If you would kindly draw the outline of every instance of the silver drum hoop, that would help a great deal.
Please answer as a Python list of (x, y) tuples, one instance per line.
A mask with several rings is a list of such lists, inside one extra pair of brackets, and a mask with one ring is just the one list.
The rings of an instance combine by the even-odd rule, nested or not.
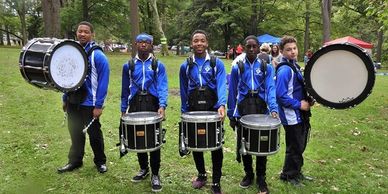
[(218, 112), (212, 111), (194, 111), (190, 112), (182, 113), (181, 118), (182, 122), (194, 123), (201, 122), (201, 123), (216, 122), (221, 121), (221, 118)]
[(134, 125), (153, 124), (161, 122), (163, 119), (163, 117), (156, 112), (145, 111), (143, 112), (138, 112), (126, 113), (126, 114), (122, 116), (123, 124)]
[(281, 122), (280, 119), (274, 118), (273, 117), (269, 115), (259, 114), (250, 114), (242, 117), (241, 117), (240, 121), (242, 126), (246, 128), (258, 130), (265, 130), (278, 128), (281, 126)]

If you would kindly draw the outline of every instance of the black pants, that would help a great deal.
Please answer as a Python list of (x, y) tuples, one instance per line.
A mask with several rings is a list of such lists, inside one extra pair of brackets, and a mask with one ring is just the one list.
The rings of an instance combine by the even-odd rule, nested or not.
[[(160, 167), (161, 157), (161, 153), (159, 148), (158, 150), (157, 150), (150, 152), (150, 162), (151, 170), (153, 175), (158, 175)], [(139, 164), (141, 169), (145, 169), (148, 168), (148, 153), (138, 153), (137, 155)]]
[(294, 125), (284, 125), (285, 132), (286, 147), (286, 151), (284, 164), (282, 172), (282, 175), (289, 179), (297, 177), (301, 172), (301, 169), (303, 165), (303, 153), (306, 147), (307, 143), (308, 129), (304, 129), (303, 125), (301, 124), (298, 124)]
[[(267, 157), (265, 156), (256, 156), (256, 175), (259, 176), (266, 176), (266, 171)], [(245, 174), (251, 177), (254, 177), (252, 163), (252, 156), (250, 155), (243, 155), (242, 158), (243, 163), (244, 167)]]
[[(68, 156), (69, 163), (78, 164), (82, 164), (84, 154), (85, 140), (85, 135), (82, 131), (85, 126), (93, 119), (93, 111), (94, 107), (76, 105), (68, 103), (67, 109), (68, 117), (68, 127), (70, 134), (72, 143), (70, 149)], [(88, 129), (88, 133), (90, 142), (94, 155), (94, 163), (97, 165), (106, 164), (106, 156), (104, 152), (104, 143), (103, 134), (101, 130), (101, 124), (97, 118)]]
[[(211, 151), (212, 163), (213, 167), (212, 165), (213, 174), (212, 176), (213, 178), (213, 183), (220, 183), (220, 181), (222, 173), (223, 152), (222, 146), (221, 148), (213, 151)], [(193, 150), (193, 156), (198, 173), (203, 174), (205, 174), (206, 173), (203, 152), (194, 152)]]

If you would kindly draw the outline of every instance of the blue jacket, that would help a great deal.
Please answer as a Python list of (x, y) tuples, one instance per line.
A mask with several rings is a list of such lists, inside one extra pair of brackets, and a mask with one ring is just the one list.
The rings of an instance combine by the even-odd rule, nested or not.
[(121, 108), (121, 112), (126, 112), (129, 104), (133, 98), (139, 91), (144, 90), (148, 91), (152, 95), (159, 99), (159, 107), (167, 108), (168, 87), (167, 76), (165, 68), (163, 64), (158, 60), (156, 72), (157, 73), (156, 77), (152, 68), (152, 60), (153, 56), (151, 53), (145, 61), (143, 61), (136, 55), (134, 59), (135, 64), (133, 72), (130, 72), (129, 64), (127, 63), (123, 65), (122, 77)]
[(274, 70), (271, 64), (267, 64), (266, 73), (265, 78), (261, 69), (261, 63), (257, 57), (252, 65), (245, 57), (243, 61), (244, 65), (244, 71), (242, 76), (237, 63), (232, 66), (230, 81), (229, 85), (228, 104), (228, 109), (227, 114), (229, 118), (235, 117), (237, 118), (241, 117), (237, 107), (238, 103), (244, 100), (249, 90), (259, 90), (259, 98), (265, 101), (269, 108), (269, 112), (278, 112), (278, 106), (276, 102), (275, 88), (274, 75)]
[[(300, 112), (301, 100), (304, 99), (304, 89), (301, 83), (301, 79), (303, 83), (303, 77), (301, 72), (294, 73), (294, 72), (288, 65), (283, 65), (277, 70), (276, 77), (276, 95), (278, 103), (280, 107), (279, 110), (279, 114), (281, 121), (283, 125), (294, 125), (302, 122)], [(292, 60), (288, 60), (288, 61), (290, 63), (297, 67), (296, 61)], [(281, 62), (287, 61), (286, 57), (285, 59), (284, 57)]]
[[(188, 68), (187, 60), (181, 65), (180, 72), (180, 84), (181, 106), (181, 112), (187, 112), (189, 106), (188, 102), (188, 98), (191, 93), (196, 88), (200, 86), (207, 86), (213, 91), (217, 94), (217, 102), (213, 108), (218, 108), (221, 106), (225, 106), (227, 98), (226, 91), (226, 75), (225, 68), (223, 63), (220, 59), (216, 58), (216, 66), (214, 67), (214, 71), (215, 75), (213, 75), (213, 70), (210, 64), (210, 56), (211, 55), (207, 54), (203, 64), (198, 64), (197, 61), (200, 60), (193, 56), (193, 67)], [(191, 78), (188, 77), (189, 74)]]
[[(97, 49), (92, 52), (88, 58), (89, 67), (88, 68), (88, 75), (83, 85), (87, 90), (87, 95), (85, 100), (80, 104), (83, 106), (90, 106), (98, 108), (102, 108), (107, 94), (109, 81), (109, 74), (110, 72), (108, 59), (102, 51)], [(97, 44), (94, 42), (90, 42), (85, 45), (84, 50), (85, 48), (86, 54), (92, 46)], [(63, 96), (63, 102), (67, 97), (66, 92)]]

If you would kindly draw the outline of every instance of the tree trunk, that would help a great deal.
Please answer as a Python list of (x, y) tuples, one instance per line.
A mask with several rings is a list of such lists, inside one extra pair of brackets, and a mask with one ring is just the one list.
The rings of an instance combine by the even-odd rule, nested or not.
[(310, 35), (309, 37), (310, 31), (310, 2), (311, 1), (307, 0), (305, 2), (306, 9), (305, 18), (305, 25), (304, 42), (304, 54), (310, 47)]
[[(2, 30), (1, 32), (0, 30), (0, 45), (4, 45), (3, 34)], [(3, 25), (0, 26), (2, 29), (3, 27)]]
[(158, 11), (157, 4), (156, 0), (152, 0), (152, 5), (154, 12), (154, 17), (155, 25), (157, 29), (161, 36), (161, 44), (162, 46), (161, 53), (163, 56), (167, 56), (169, 55), (167, 45), (167, 39), (165, 35), (162, 27), (162, 23), (161, 23)]
[(89, 7), (88, 3), (88, 0), (82, 0), (82, 12), (83, 20), (85, 21), (89, 21), (89, 12), (88, 5)]
[(61, 34), (60, 15), (60, 8), (61, 4), (60, 0), (42, 0), (43, 22), (44, 20), (44, 35), (47, 37), (52, 37), (61, 38)]
[(322, 6), (321, 4), (322, 11), (323, 29), (323, 43), (330, 41), (331, 19), (331, 14), (332, 0), (322, 0)]
[(250, 22), (249, 34), (252, 35), (258, 36), (257, 35), (257, 25), (258, 21), (257, 8), (257, 0), (253, 0), (251, 1), (252, 5), (252, 11)]
[(376, 48), (376, 54), (375, 58), (376, 62), (381, 62), (382, 49), (382, 45), (384, 40), (384, 35), (383, 26), (381, 26), (378, 31), (377, 40), (378, 40)]
[(11, 46), (11, 42), (10, 38), (9, 27), (8, 25), (5, 25), (5, 29), (7, 32), (6, 33), (7, 45), (10, 46)]
[(132, 42), (131, 49), (132, 47), (131, 52), (132, 57), (135, 57), (137, 51), (135, 41), (136, 36), (139, 34), (139, 23), (138, 4), (138, 0), (129, 0), (130, 6), (130, 17), (131, 35)]

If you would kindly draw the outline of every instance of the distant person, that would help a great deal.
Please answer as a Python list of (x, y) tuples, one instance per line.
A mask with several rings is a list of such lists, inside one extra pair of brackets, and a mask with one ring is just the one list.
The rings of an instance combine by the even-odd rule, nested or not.
[(272, 60), (272, 58), (270, 54), (271, 49), (269, 44), (267, 43), (263, 43), (260, 47), (260, 53), (258, 55), (259, 58), (268, 64), (271, 64)]
[(243, 48), (241, 44), (237, 44), (239, 45), (236, 47), (236, 54), (237, 56), (243, 53)]
[(304, 65), (306, 66), (308, 62), (311, 58), (313, 54), (313, 53), (311, 49), (308, 49), (305, 54), (304, 59)]
[(293, 185), (298, 187), (303, 185), (300, 181), (308, 180), (312, 180), (312, 178), (302, 174), (302, 167), (304, 163), (303, 152), (305, 151), (310, 130), (310, 119), (311, 115), (310, 108), (314, 103), (307, 94), (304, 83), (304, 79), (300, 70), (300, 67), (297, 63), (298, 50), (297, 46), (297, 42), (295, 38), (291, 36), (284, 36), (281, 40), (279, 47), (283, 56), (282, 60), (276, 68), (276, 95), (279, 108), (279, 115), (283, 126), (285, 130), (285, 136), (286, 148), (285, 159), (282, 171), (280, 175), (280, 179)]
[(99, 118), (102, 115), (104, 102), (107, 94), (109, 79), (109, 64), (107, 58), (100, 47), (92, 40), (94, 36), (94, 29), (91, 23), (84, 21), (79, 23), (76, 33), (77, 38), (87, 53), (91, 53), (88, 56), (89, 69), (87, 77), (81, 88), (74, 92), (68, 92), (63, 95), (63, 109), (68, 115), (68, 124), (71, 140), (71, 145), (68, 156), (68, 163), (64, 166), (58, 169), (58, 173), (62, 173), (72, 171), (82, 166), (83, 162), (85, 142), (85, 135), (83, 132), (84, 127), (90, 124), (89, 128), (87, 131), (92, 149), (94, 154), (94, 162), (99, 173), (103, 173), (107, 172), (106, 160), (106, 156), (104, 152), (104, 141)]
[(274, 44), (272, 47), (270, 54), (272, 58), (272, 64), (275, 68), (281, 61), (282, 55), (280, 52), (279, 46), (278, 44)]

